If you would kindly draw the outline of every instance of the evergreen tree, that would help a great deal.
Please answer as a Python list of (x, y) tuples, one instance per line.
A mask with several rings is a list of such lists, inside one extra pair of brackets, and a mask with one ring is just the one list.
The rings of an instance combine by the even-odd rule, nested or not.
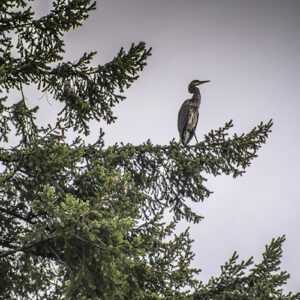
[[(81, 25), (95, 7), (95, 3), (89, 0), (54, 0), (51, 12), (36, 20), (29, 0), (0, 0), (0, 158), (1, 164), (0, 191), (0, 299), (7, 299), (299, 299), (299, 294), (284, 294), (281, 289), (289, 275), (279, 270), (281, 247), (284, 237), (275, 240), (266, 248), (262, 262), (251, 268), (252, 259), (238, 263), (236, 254), (223, 266), (219, 277), (210, 279), (207, 284), (200, 283), (196, 276), (199, 270), (190, 267), (194, 255), (191, 250), (192, 241), (188, 229), (178, 235), (173, 232), (181, 218), (196, 224), (202, 219), (187, 204), (187, 199), (197, 202), (202, 201), (212, 193), (206, 187), (204, 174), (241, 176), (268, 137), (273, 122), (262, 123), (246, 134), (229, 136), (228, 131), (233, 126), (231, 120), (222, 128), (209, 132), (201, 142), (194, 146), (184, 147), (174, 140), (165, 146), (155, 145), (148, 141), (141, 145), (119, 144), (105, 147), (102, 131), (94, 144), (87, 144), (81, 136), (89, 134), (90, 120), (110, 123), (115, 121), (113, 107), (125, 98), (122, 93), (138, 78), (138, 73), (142, 71), (151, 52), (144, 43), (134, 44), (126, 51), (122, 48), (112, 61), (104, 65), (94, 67), (90, 64), (96, 52), (86, 53), (76, 61), (62, 61), (64, 50), (63, 33)], [(25, 98), (23, 88), (27, 85), (34, 85), (41, 92), (46, 92), (63, 106), (55, 123), (42, 128), (35, 120), (40, 108), (30, 106), (30, 101)], [(65, 136), (66, 130), (72, 130), (79, 135), (71, 143)], [(9, 96), (13, 90), (19, 91), (19, 101), (11, 103)], [(165, 211), (170, 211), (173, 215), (168, 223), (164, 218)], [(14, 134), (18, 139), (17, 145), (11, 147), (11, 138)]]

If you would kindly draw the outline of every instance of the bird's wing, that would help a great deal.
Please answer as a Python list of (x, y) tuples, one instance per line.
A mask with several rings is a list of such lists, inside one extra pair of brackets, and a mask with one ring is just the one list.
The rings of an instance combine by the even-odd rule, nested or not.
[(188, 119), (189, 115), (189, 104), (188, 106), (189, 100), (186, 100), (182, 105), (179, 111), (178, 116), (178, 120), (177, 124), (178, 126), (178, 130), (181, 138), (182, 140), (182, 135), (187, 124)]

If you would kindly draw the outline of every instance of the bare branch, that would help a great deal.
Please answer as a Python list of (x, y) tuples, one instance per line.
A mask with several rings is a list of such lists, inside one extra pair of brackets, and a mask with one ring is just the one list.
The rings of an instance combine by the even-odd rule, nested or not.
[(34, 243), (32, 243), (28, 245), (17, 248), (13, 250), (8, 251), (0, 255), (0, 259), (2, 259), (3, 258), (21, 251), (24, 252), (29, 249), (34, 247), (42, 243), (47, 242), (55, 238), (56, 237), (49, 237), (49, 238), (38, 241)]

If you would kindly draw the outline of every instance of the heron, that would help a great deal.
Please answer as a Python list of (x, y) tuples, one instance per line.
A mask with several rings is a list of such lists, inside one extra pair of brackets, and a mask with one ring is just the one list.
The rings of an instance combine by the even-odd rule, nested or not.
[(197, 126), (199, 114), (199, 108), (201, 101), (201, 96), (199, 88), (197, 86), (204, 83), (210, 82), (210, 80), (201, 81), (199, 80), (192, 80), (188, 86), (188, 91), (193, 94), (192, 98), (184, 101), (179, 111), (178, 116), (178, 130), (180, 135), (180, 139), (183, 145), (187, 145), (194, 136), (198, 144), (198, 141), (195, 132)]

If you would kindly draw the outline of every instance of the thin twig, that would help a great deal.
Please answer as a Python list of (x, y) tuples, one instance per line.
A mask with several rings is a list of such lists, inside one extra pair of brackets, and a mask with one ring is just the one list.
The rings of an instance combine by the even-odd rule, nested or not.
[(98, 245), (97, 244), (90, 241), (84, 239), (75, 234), (74, 235), (75, 237), (83, 242), (90, 244), (102, 250), (105, 250), (105, 248)]
[(5, 253), (0, 255), (0, 259), (16, 253), (21, 251), (25, 252), (24, 251), (34, 247), (40, 244), (51, 240), (55, 238), (56, 237), (49, 237), (49, 238), (41, 240), (37, 242), (30, 244), (29, 245), (20, 247), (13, 250), (8, 251)]
[(25, 104), (25, 98), (23, 90), (22, 83), (20, 83), (20, 89), (22, 97), (22, 99), (24, 102)]
[(19, 219), (27, 222), (28, 223), (33, 224), (31, 225), (35, 224), (35, 222), (19, 214), (14, 212), (1, 207), (0, 208), (0, 212), (2, 212), (11, 216), (15, 217)]

